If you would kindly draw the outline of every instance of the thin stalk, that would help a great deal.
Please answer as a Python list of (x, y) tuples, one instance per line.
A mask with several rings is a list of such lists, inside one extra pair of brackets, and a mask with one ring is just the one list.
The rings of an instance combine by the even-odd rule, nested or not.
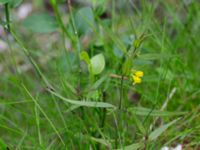
[(43, 80), (45, 84), (49, 87), (50, 85), (47, 80), (45, 76), (43, 74), (34, 60), (31, 55), (28, 49), (25, 48), (23, 43), (21, 41), (17, 36), (14, 31), (11, 30), (11, 34), (22, 49), (25, 54), (33, 66), (35, 70), (39, 77)]
[(74, 18), (72, 11), (71, 0), (66, 1), (68, 2), (68, 7), (70, 15), (71, 21), (72, 21), (72, 25), (74, 33), (75, 39), (76, 49), (78, 61), (79, 69), (78, 68), (79, 74), (78, 88), (78, 92), (79, 98), (81, 97), (80, 92), (81, 94), (80, 90), (81, 92), (81, 73), (82, 75), (81, 71), (82, 73), (81, 69), (81, 65), (80, 54), (81, 49), (80, 46), (80, 42), (78, 34), (75, 23)]
[[(107, 110), (106, 108), (103, 108), (100, 114), (100, 120), (101, 120), (100, 124), (100, 128), (103, 133), (104, 130), (105, 123)], [(107, 95), (105, 91), (102, 91), (102, 96), (103, 102), (106, 102), (106, 97)]]
[[(106, 116), (107, 111), (106, 108), (102, 108), (104, 109), (100, 110), (99, 116), (100, 120), (100, 125), (99, 126), (102, 133), (103, 133), (105, 124)], [(107, 95), (105, 91), (102, 91), (102, 98), (103, 102), (106, 102), (106, 95)], [(96, 146), (96, 149), (99, 150), (101, 149), (101, 145), (99, 142)], [(98, 138), (102, 138), (103, 137), (101, 133), (100, 135), (99, 133)]]
[(42, 142), (43, 144), (40, 130), (40, 122), (39, 113), (36, 103), (34, 108), (35, 112), (35, 116), (37, 129), (38, 135), (39, 145), (42, 146)]
[(114, 29), (115, 15), (115, 0), (112, 0), (112, 23), (111, 21), (112, 26), (112, 30), (114, 33)]
[[(62, 38), (65, 51), (66, 54), (67, 52), (67, 56), (68, 55), (67, 51), (65, 44), (65, 37), (68, 37), (70, 39), (72, 38), (68, 32), (64, 23), (62, 20), (62, 18), (58, 8), (57, 2), (55, 0), (51, 0), (50, 2), (52, 7), (53, 7), (53, 9), (56, 15), (56, 18), (60, 27), (62, 31)], [(66, 62), (67, 61), (70, 71), (71, 71), (71, 66), (70, 61), (68, 56), (66, 58)]]
[(6, 21), (6, 25), (8, 33), (10, 33), (10, 17), (9, 6), (7, 2), (5, 5), (5, 7)]
[[(107, 112), (106, 108), (103, 108), (102, 113), (101, 126), (102, 132), (104, 129), (106, 117), (106, 112)], [(106, 92), (105, 91), (101, 93), (103, 93), (103, 102), (106, 102)]]
[(119, 109), (120, 111), (122, 107), (122, 103), (123, 93), (123, 89), (124, 79), (124, 75), (122, 75), (120, 85), (120, 96), (119, 103), (118, 107), (119, 105)]
[(116, 132), (115, 137), (115, 149), (117, 149), (118, 145), (118, 136), (119, 138), (119, 142), (122, 147), (122, 143), (120, 130), (118, 124), (119, 126), (119, 121), (120, 121), (118, 116), (119, 116), (118, 114), (117, 118), (115, 114), (113, 111), (113, 115), (115, 126), (115, 134)]
[(56, 13), (56, 17), (59, 25), (60, 27), (67, 37), (71, 36), (67, 33), (69, 32), (67, 31), (65, 26), (62, 20), (61, 15), (58, 9), (58, 6), (56, 0), (51, 0), (50, 2), (52, 7), (53, 7), (54, 12)]

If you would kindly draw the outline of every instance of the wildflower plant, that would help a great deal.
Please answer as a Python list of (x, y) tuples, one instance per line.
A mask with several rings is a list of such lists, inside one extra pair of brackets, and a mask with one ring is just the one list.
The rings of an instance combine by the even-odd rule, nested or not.
[(130, 76), (130, 72), (131, 73), (133, 84), (133, 85), (138, 84), (142, 82), (141, 77), (143, 76), (143, 72), (141, 71), (137, 71), (133, 74), (131, 69), (133, 65), (133, 60), (137, 57), (139, 56), (139, 48), (144, 39), (144, 34), (143, 34), (138, 38), (133, 39), (132, 45), (127, 49), (125, 54), (124, 55), (122, 60), (121, 58), (122, 63), (121, 70), (121, 76), (120, 91), (119, 108), (120, 110), (122, 106), (123, 89), (124, 80), (126, 76)]
[[(199, 6), (195, 1), (185, 4), (178, 2), (180, 9), (183, 5), (184, 11), (188, 11), (188, 16), (182, 21), (176, 13), (168, 19), (169, 14), (165, 13), (171, 7), (168, 1), (158, 1), (155, 6), (151, 1), (138, 2), (133, 9), (132, 1), (125, 2), (121, 0), (101, 1), (93, 0), (91, 5), (86, 6), (81, 4), (77, 6), (72, 0), (51, 0), (40, 6), (45, 13), (36, 13), (35, 1), (31, 0), (27, 3), (34, 2), (33, 11), (23, 20), (18, 20), (17, 13), (23, 4), (23, 0), (0, 0), (0, 11), (3, 7), (0, 16), (0, 36), (0, 41), (7, 41), (8, 45), (7, 51), (0, 52), (0, 109), (1, 113), (0, 120), (0, 131), (2, 135), (0, 139), (0, 149), (21, 149), (25, 148), (34, 149), (81, 149), (85, 150), (92, 149), (96, 150), (107, 149), (160, 149), (163, 144), (169, 146), (174, 140), (183, 140), (187, 135), (192, 141), (191, 145), (199, 142), (199, 138), (192, 139), (192, 135), (198, 131), (199, 124), (197, 118), (199, 118), (198, 109), (193, 108), (198, 102), (199, 92), (199, 82), (194, 83), (194, 76), (199, 77), (199, 72), (193, 70), (200, 67), (194, 60), (199, 60), (198, 42), (194, 39), (199, 19), (193, 17), (199, 13)], [(184, 53), (196, 59), (184, 59), (188, 64), (181, 63), (181, 57)], [(161, 21), (157, 13), (160, 7), (166, 19)], [(140, 87), (144, 76), (149, 75), (145, 86)], [(146, 35), (146, 30), (150, 36), (142, 45)], [(171, 131), (164, 135), (160, 136), (165, 130)], [(179, 23), (186, 27), (178, 28)], [(123, 4), (123, 11), (118, 11)], [(1, 31), (1, 25), (6, 30)], [(146, 66), (141, 70), (141, 64)], [(196, 127), (191, 129), (189, 124)], [(169, 81), (164, 83), (162, 79)], [(183, 116), (176, 119), (175, 116)], [(126, 6), (131, 9), (125, 10)], [(138, 7), (137, 11), (131, 12)], [(168, 130), (169, 126), (173, 130)], [(181, 55), (178, 54), (181, 49)]]

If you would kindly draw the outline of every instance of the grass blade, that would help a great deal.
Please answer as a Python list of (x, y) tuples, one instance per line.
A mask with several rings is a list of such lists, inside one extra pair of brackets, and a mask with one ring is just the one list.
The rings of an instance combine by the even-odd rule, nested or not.
[(134, 108), (129, 108), (128, 111), (135, 114), (136, 115), (142, 116), (146, 116), (150, 114), (148, 113), (151, 112), (150, 116), (158, 116), (163, 117), (172, 116), (183, 115), (184, 115), (188, 112), (179, 112), (175, 111), (177, 112), (173, 112), (158, 110), (154, 110), (152, 111), (151, 109), (142, 107), (132, 107)]
[(176, 119), (158, 128), (151, 132), (149, 136), (149, 140), (155, 140), (169, 127), (178, 121), (180, 118)]
[(30, 97), (34, 102), (35, 104), (41, 112), (45, 117), (50, 124), (53, 129), (62, 143), (64, 145), (65, 145), (64, 141), (63, 141), (61, 136), (56, 128), (53, 123), (44, 111), (38, 103), (33, 97), (24, 85), (22, 85), (25, 90)]
[(138, 150), (140, 147), (140, 149), (144, 147), (144, 144), (142, 143), (135, 143), (130, 145), (123, 147), (125, 148), (117, 149), (118, 150)]
[(75, 105), (83, 106), (88, 107), (103, 108), (117, 108), (113, 105), (108, 103), (102, 102), (85, 101), (82, 101), (72, 100), (64, 97), (59, 94), (49, 90), (49, 92), (56, 96), (57, 97), (68, 103)]

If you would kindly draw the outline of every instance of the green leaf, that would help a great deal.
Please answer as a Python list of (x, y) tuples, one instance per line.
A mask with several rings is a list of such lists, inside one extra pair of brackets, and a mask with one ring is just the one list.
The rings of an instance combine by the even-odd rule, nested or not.
[(14, 1), (12, 0), (0, 0), (0, 4), (3, 4), (7, 3), (11, 1)]
[(94, 55), (96, 56), (92, 57), (90, 61), (91, 61), (92, 73), (95, 75), (100, 74), (103, 70), (105, 66), (105, 60), (103, 54), (97, 54), (99, 55)]
[(36, 13), (38, 14), (34, 14), (28, 17), (24, 20), (23, 25), (28, 29), (34, 32), (39, 33), (46, 33), (53, 32), (57, 29), (58, 25), (55, 18), (46, 13)]
[(89, 7), (86, 7), (82, 8), (79, 10), (78, 11), (75, 15), (74, 20), (76, 29), (77, 29), (79, 35), (85, 34), (91, 31), (92, 31), (92, 28), (93, 30), (95, 24), (93, 12), (91, 8)]
[(90, 59), (88, 53), (86, 51), (82, 51), (80, 55), (80, 59), (86, 62), (88, 66), (89, 64), (90, 66)]
[(167, 124), (164, 125), (158, 128), (151, 132), (149, 136), (149, 140), (155, 140), (169, 127), (178, 121), (180, 118), (177, 119), (172, 121)]
[(141, 149), (145, 146), (144, 145), (143, 143), (135, 143), (124, 147), (120, 149), (116, 149), (119, 150), (136, 150)]
[(59, 94), (52, 91), (48, 91), (50, 92), (57, 97), (68, 103), (75, 105), (88, 107), (103, 108), (117, 108), (113, 105), (108, 103), (102, 102), (85, 101), (81, 101), (69, 99), (64, 97)]
[(148, 108), (140, 107), (132, 107), (134, 108), (129, 108), (128, 111), (133, 113), (137, 115), (144, 116), (148, 116), (146, 115), (161, 117), (170, 116), (183, 115), (187, 113), (188, 112), (176, 112), (178, 111), (174, 112), (165, 111), (157, 110), (152, 110)]

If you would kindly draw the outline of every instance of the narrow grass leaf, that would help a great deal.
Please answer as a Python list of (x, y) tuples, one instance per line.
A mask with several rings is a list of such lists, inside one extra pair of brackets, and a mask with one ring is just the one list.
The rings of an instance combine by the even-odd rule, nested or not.
[(83, 106), (88, 107), (94, 107), (99, 108), (97, 107), (102, 108), (117, 108), (113, 105), (108, 103), (102, 102), (85, 101), (82, 101), (72, 100), (64, 97), (59, 94), (52, 91), (48, 91), (57, 97), (68, 103), (75, 105)]
[(64, 110), (64, 113), (68, 113), (75, 110), (76, 109), (77, 109), (82, 106), (79, 105), (74, 105), (70, 106), (65, 112)]
[(108, 141), (104, 139), (92, 137), (90, 139), (105, 146), (109, 148), (109, 150), (112, 146), (112, 144)]
[(27, 100), (15, 101), (11, 101), (9, 102), (8, 100), (4, 100), (7, 102), (2, 101), (4, 102), (0, 102), (0, 105), (11, 105), (18, 104), (27, 103), (31, 103), (33, 101), (31, 100)]
[(138, 128), (143, 135), (147, 134), (146, 133), (146, 131), (143, 124), (142, 123), (137, 117), (134, 113), (133, 116), (133, 118)]
[(36, 103), (35, 106), (35, 110), (34, 108), (35, 112), (36, 125), (37, 127), (38, 137), (39, 145), (41, 146), (42, 145), (42, 141), (40, 129), (40, 122), (39, 113)]
[(150, 141), (155, 140), (166, 130), (167, 130), (168, 126), (169, 127), (178, 121), (180, 118), (176, 119), (158, 128), (151, 132), (149, 136), (149, 140), (152, 140)]
[(144, 145), (143, 143), (135, 143), (124, 147), (120, 149), (116, 149), (119, 150), (136, 150), (141, 149), (145, 146)]
[(139, 55), (140, 60), (141, 59), (148, 60), (159, 60), (157, 59), (161, 60), (159, 59), (164, 59), (172, 57), (172, 55), (164, 54), (160, 53), (162, 54), (156, 54), (158, 53), (154, 54), (150, 53), (152, 54), (145, 54)]
[(160, 117), (158, 116), (162, 117), (173, 116), (183, 115), (187, 113), (188, 112), (173, 112), (158, 110), (154, 110), (152, 111), (151, 109), (142, 107), (132, 107), (134, 108), (129, 108), (128, 111), (137, 115), (144, 116), (150, 115), (148, 114), (151, 112), (150, 116), (156, 116)]
[(16, 130), (4, 125), (0, 125), (0, 128), (3, 128), (11, 132), (22, 135), (23, 133), (17, 130)]

